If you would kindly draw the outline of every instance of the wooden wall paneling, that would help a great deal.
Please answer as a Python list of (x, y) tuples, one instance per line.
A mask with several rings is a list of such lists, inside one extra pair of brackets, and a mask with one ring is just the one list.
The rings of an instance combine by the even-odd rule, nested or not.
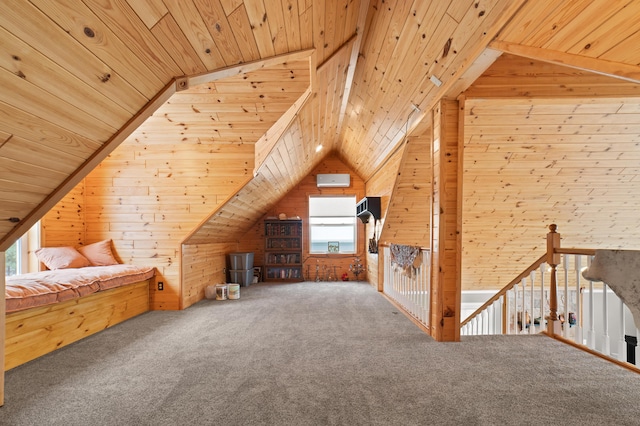
[(68, 246), (77, 247), (85, 243), (85, 235), (86, 231), (85, 226), (85, 192), (84, 181), (82, 181), (71, 191), (46, 214), (41, 220), (41, 243), (43, 247), (47, 247)]
[(226, 258), (227, 254), (235, 250), (235, 244), (215, 243), (217, 244), (204, 244), (182, 245), (181, 262), (182, 267), (181, 278), (182, 286), (181, 309), (184, 309), (205, 298), (205, 288), (208, 286), (226, 282), (225, 270), (226, 266)]
[(389, 206), (386, 212), (383, 230), (380, 237), (386, 243), (393, 243), (430, 248), (431, 230), (430, 217), (432, 188), (431, 187), (431, 131), (423, 135), (409, 137), (403, 150), (402, 160), (399, 166)]
[[(366, 183), (366, 196), (380, 197), (381, 201), (381, 219), (375, 224), (376, 230), (372, 221), (365, 226), (365, 242), (376, 235), (379, 239), (379, 245), (387, 243), (384, 238), (384, 228), (390, 201), (396, 179), (403, 156), (404, 149), (404, 144), (391, 155), (384, 164)], [(367, 275), (370, 283), (381, 292), (383, 284), (381, 274), (380, 255), (367, 252), (366, 259)]]
[[(303, 219), (303, 254), (304, 262), (303, 271), (305, 279), (313, 281), (315, 277), (315, 268), (317, 264), (323, 272), (330, 266), (335, 267), (339, 279), (344, 272), (348, 272), (355, 255), (317, 255), (309, 254), (308, 215), (308, 196), (316, 194), (354, 194), (359, 201), (364, 195), (364, 182), (346, 165), (335, 156), (330, 155), (324, 157), (318, 166), (312, 170), (292, 188), (274, 205), (269, 207), (264, 213), (237, 241), (239, 252), (249, 251), (254, 252), (254, 263), (261, 266), (264, 262), (264, 227), (263, 220), (268, 216), (277, 216), (281, 213), (285, 213), (288, 217), (299, 216)], [(351, 177), (351, 186), (347, 188), (318, 188), (316, 184), (316, 177), (317, 173), (349, 173)], [(358, 221), (358, 234), (357, 255), (361, 257), (361, 261), (365, 264), (365, 232), (364, 225)], [(350, 279), (355, 280), (354, 276), (349, 273)], [(366, 280), (372, 277), (359, 277)]]
[[(632, 198), (619, 199), (620, 194), (636, 194), (639, 190), (631, 158), (637, 157), (637, 133), (625, 131), (638, 122), (637, 113), (624, 113), (625, 98), (563, 98), (559, 99), (467, 99), (465, 111), (465, 137), (463, 227), (463, 289), (496, 288), (505, 284), (544, 250), (543, 237), (549, 223), (558, 223), (564, 230), (565, 245), (576, 247), (636, 247), (636, 230), (622, 218), (638, 207)], [(577, 123), (591, 123), (579, 129), (572, 124)], [(531, 121), (537, 123), (536, 128), (527, 127)], [(519, 123), (523, 127), (514, 132)]]
[(34, 209), (26, 216), (21, 218), (20, 223), (12, 229), (11, 233), (6, 234), (4, 238), (0, 241), (0, 250), (12, 243), (11, 240), (15, 235), (20, 236), (35, 224), (40, 217), (44, 214), (60, 200), (82, 180), (88, 172), (98, 165), (114, 149), (141, 124), (143, 120), (147, 117), (174, 92), (174, 85), (169, 84), (151, 100), (144, 107), (138, 114), (132, 118), (105, 143), (100, 146), (75, 172), (69, 176), (58, 186)]
[[(185, 235), (213, 210), (227, 194), (221, 188), (232, 191), (244, 182), (244, 176), (248, 176), (252, 145), (235, 145), (235, 157), (228, 154), (215, 155), (217, 142), (192, 145), (189, 150), (176, 150), (175, 142), (165, 146), (154, 144), (153, 148), (175, 153), (170, 160), (152, 154), (146, 155), (149, 150), (131, 138), (119, 149), (132, 154), (134, 158), (121, 161), (115, 158), (106, 161), (93, 173), (87, 177), (87, 185), (96, 188), (105, 183), (103, 176), (114, 176), (113, 185), (146, 187), (149, 195), (145, 196), (136, 191), (115, 196), (105, 196), (89, 197), (87, 204), (99, 208), (98, 223), (88, 223), (87, 238), (95, 240), (107, 235), (119, 235), (116, 249), (127, 262), (156, 266), (159, 272), (158, 280), (163, 280), (165, 284), (164, 291), (151, 290), (152, 309), (179, 309), (181, 304), (180, 261), (180, 244)], [(151, 247), (145, 244), (141, 247), (132, 238), (142, 232), (148, 239), (165, 241)], [(108, 231), (101, 229), (97, 224), (109, 220)], [(92, 184), (93, 178), (101, 180), (97, 186)], [(197, 191), (185, 189), (193, 185), (197, 186)], [(121, 245), (129, 245), (133, 249), (123, 249)], [(123, 210), (123, 205), (130, 205), (131, 209)], [(196, 158), (195, 152), (200, 152), (200, 159)], [(109, 212), (125, 212), (115, 214)]]

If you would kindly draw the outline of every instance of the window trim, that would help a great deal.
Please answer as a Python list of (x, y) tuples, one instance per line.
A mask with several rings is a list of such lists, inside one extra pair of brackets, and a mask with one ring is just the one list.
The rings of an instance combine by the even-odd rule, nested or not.
[[(354, 194), (324, 194), (322, 195), (312, 194), (308, 196), (308, 228), (309, 236), (308, 249), (310, 255), (349, 255), (356, 254), (358, 250), (358, 225), (355, 206), (357, 203), (357, 196)], [(324, 251), (314, 251), (313, 247), (312, 230), (313, 227), (321, 227), (323, 226), (346, 227), (353, 229), (353, 251), (346, 251), (330, 252), (327, 245)], [(311, 204), (310, 200), (313, 198), (315, 199), (344, 198), (352, 198), (354, 202), (353, 216), (311, 216)], [(325, 218), (353, 218), (353, 224), (346, 223), (333, 225), (331, 224), (313, 224), (313, 219), (322, 219)]]

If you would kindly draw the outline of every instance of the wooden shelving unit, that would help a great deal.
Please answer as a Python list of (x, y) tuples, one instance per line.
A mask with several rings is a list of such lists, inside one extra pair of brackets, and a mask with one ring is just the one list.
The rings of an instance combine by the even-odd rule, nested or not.
[(288, 282), (303, 281), (302, 258), (302, 237), (303, 233), (302, 226), (302, 220), (265, 220), (265, 268), (263, 280), (270, 282)]

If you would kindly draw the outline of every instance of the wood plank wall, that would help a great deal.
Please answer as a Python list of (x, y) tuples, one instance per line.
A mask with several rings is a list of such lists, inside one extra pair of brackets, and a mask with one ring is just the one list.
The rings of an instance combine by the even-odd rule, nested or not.
[[(254, 252), (254, 265), (259, 266), (264, 264), (264, 227), (263, 220), (268, 216), (277, 216), (281, 213), (285, 213), (288, 217), (299, 216), (303, 219), (303, 257), (304, 261), (303, 272), (306, 280), (314, 280), (316, 264), (322, 272), (324, 268), (335, 267), (338, 277), (349, 270), (349, 265), (353, 262), (355, 255), (339, 254), (335, 255), (321, 254), (309, 254), (308, 203), (308, 196), (313, 195), (355, 195), (358, 201), (364, 196), (364, 181), (357, 175), (336, 156), (330, 155), (322, 160), (319, 165), (270, 209), (265, 216), (246, 232), (238, 242), (238, 252)], [(316, 177), (317, 173), (349, 173), (351, 177), (351, 185), (347, 188), (317, 188), (316, 183)], [(365, 226), (358, 220), (357, 236), (358, 234), (357, 254), (366, 268)], [(356, 279), (353, 274), (349, 273), (350, 280)], [(360, 280), (366, 280), (367, 276), (360, 275)]]
[[(219, 143), (214, 141), (199, 141), (189, 145), (189, 149), (181, 149), (185, 143), (164, 141), (159, 142), (137, 138), (128, 140), (112, 156), (86, 178), (87, 237), (90, 241), (111, 238), (116, 242), (116, 248), (123, 262), (155, 266), (159, 273), (157, 280), (164, 279), (164, 288), (162, 292), (152, 289), (151, 293), (152, 309), (179, 309), (182, 302), (180, 298), (180, 245), (186, 234), (199, 224), (201, 220), (241, 184), (251, 172), (253, 161), (253, 145), (240, 143), (224, 143), (224, 154), (217, 154)], [(174, 152), (168, 158), (166, 152)]]
[[(382, 237), (391, 196), (402, 159), (405, 145), (403, 145), (390, 156), (387, 161), (366, 183), (366, 196), (381, 197), (381, 220), (377, 222), (376, 230), (378, 237)], [(366, 258), (366, 262), (368, 281), (375, 287), (381, 290), (382, 283), (380, 282), (378, 274), (379, 270), (379, 254), (372, 254), (367, 252)], [(365, 241), (374, 236), (373, 222), (366, 225)], [(385, 243), (385, 240), (380, 239), (378, 244)]]
[(205, 288), (208, 286), (227, 282), (225, 274), (226, 262), (226, 254), (232, 252), (237, 251), (237, 245), (234, 243), (213, 243), (209, 244), (195, 244), (182, 246), (182, 256), (181, 260), (182, 270), (182, 308), (184, 309), (205, 298)]
[[(119, 260), (125, 263), (154, 266), (158, 269), (157, 281), (164, 281), (164, 290), (150, 289), (151, 309), (179, 309), (182, 305), (180, 283), (181, 240), (212, 210), (241, 184), (253, 168), (253, 144), (224, 144), (225, 155), (215, 155), (218, 149), (215, 142), (190, 144), (188, 149), (179, 149), (183, 144), (163, 141), (155, 143), (151, 139), (129, 139), (82, 182), (85, 193), (82, 202), (77, 203), (83, 191), (78, 187), (60, 202), (45, 219), (44, 240), (61, 245), (77, 245), (79, 236), (76, 230), (76, 224), (65, 215), (56, 220), (58, 211), (69, 211), (69, 206), (83, 206), (86, 229), (82, 243), (88, 243), (111, 238)], [(194, 293), (200, 291), (191, 285), (184, 290), (189, 304)]]
[[(419, 136), (410, 136), (377, 172), (366, 184), (366, 196), (380, 196), (382, 216), (376, 227), (378, 245), (403, 244), (430, 248), (431, 240), (431, 204), (432, 192), (431, 145), (432, 135), (430, 125), (424, 134)], [(378, 254), (367, 253), (367, 268), (369, 283), (381, 290), (378, 274), (380, 266)], [(365, 244), (374, 234), (373, 223), (368, 223), (366, 229)]]
[(380, 239), (386, 243), (402, 244), (429, 248), (431, 239), (431, 203), (432, 193), (431, 144), (432, 136), (430, 127), (424, 135), (408, 137), (407, 143), (403, 151), (403, 157), (399, 167), (384, 225)]
[(41, 220), (41, 246), (46, 247), (70, 246), (77, 247), (84, 244), (86, 239), (85, 206), (85, 190), (84, 181), (82, 181), (44, 216)]
[(465, 92), (466, 101), (464, 119), (465, 134), (463, 198), (463, 262), (462, 285), (464, 290), (501, 288), (545, 251), (544, 239), (550, 223), (558, 223), (564, 247), (635, 248), (640, 235), (629, 221), (639, 190), (634, 166), (640, 140), (638, 97), (640, 86), (623, 80), (503, 53)]
[(463, 233), (463, 289), (495, 289), (504, 286), (545, 251), (545, 237), (549, 223), (556, 223), (563, 238), (562, 247), (609, 248), (640, 249), (640, 230), (634, 221), (640, 208), (640, 178), (638, 166), (640, 159), (640, 110), (634, 100), (577, 98), (573, 99), (467, 99), (465, 113)]

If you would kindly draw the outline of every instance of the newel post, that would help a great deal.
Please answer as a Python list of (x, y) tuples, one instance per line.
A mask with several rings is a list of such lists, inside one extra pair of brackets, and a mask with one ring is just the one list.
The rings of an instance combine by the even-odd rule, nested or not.
[(560, 247), (561, 235), (556, 232), (557, 225), (552, 223), (549, 227), (550, 231), (547, 235), (547, 262), (550, 267), (549, 309), (550, 309), (547, 327), (547, 332), (550, 334), (561, 334), (561, 325), (557, 313), (557, 288), (556, 269), (557, 265), (561, 263), (561, 254), (556, 252)]

